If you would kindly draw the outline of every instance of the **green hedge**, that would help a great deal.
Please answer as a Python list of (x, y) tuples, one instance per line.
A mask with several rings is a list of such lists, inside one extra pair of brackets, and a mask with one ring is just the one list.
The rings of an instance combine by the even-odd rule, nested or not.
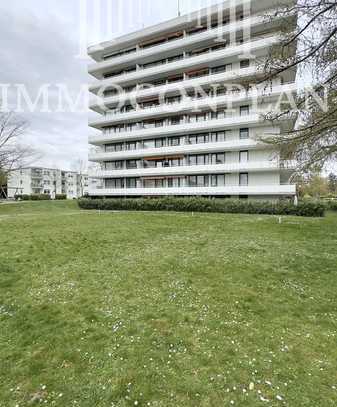
[(27, 201), (38, 201), (47, 200), (51, 200), (51, 196), (48, 194), (36, 194), (28, 195), (25, 194), (21, 195), (16, 195), (15, 198), (16, 200)]
[(79, 207), (83, 209), (108, 210), (156, 211), (196, 212), (230, 213), (247, 214), (290, 215), (312, 217), (320, 217), (324, 216), (325, 208), (321, 203), (309, 202), (300, 202), (297, 207), (292, 203), (285, 201), (274, 202), (270, 201), (246, 200), (220, 199), (194, 198), (148, 198), (126, 199), (93, 199), (83, 198), (79, 200)]
[(67, 199), (67, 195), (65, 194), (56, 194), (55, 196), (55, 200), (65, 200)]
[(332, 200), (327, 202), (326, 201), (326, 206), (327, 210), (336, 211), (337, 211), (337, 200)]

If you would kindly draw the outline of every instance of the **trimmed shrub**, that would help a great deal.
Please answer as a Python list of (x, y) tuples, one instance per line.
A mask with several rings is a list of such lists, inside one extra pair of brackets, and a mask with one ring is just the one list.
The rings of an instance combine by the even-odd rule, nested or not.
[(51, 198), (52, 197), (48, 194), (32, 194), (30, 197), (31, 200), (34, 201), (50, 200)]
[(15, 195), (15, 200), (25, 201), (29, 201), (30, 199), (30, 195), (24, 194), (20, 195)]
[(28, 201), (38, 201), (47, 200), (51, 200), (51, 196), (48, 194), (34, 194), (30, 195), (25, 194), (21, 195), (17, 195), (15, 196), (15, 200)]
[(251, 214), (286, 215), (313, 217), (320, 217), (324, 216), (325, 208), (321, 203), (315, 202), (300, 202), (297, 207), (293, 203), (286, 201), (281, 201), (275, 202), (269, 201), (224, 199), (190, 198), (178, 198), (168, 197), (166, 198), (148, 198), (126, 199), (117, 198), (105, 199), (93, 199), (83, 198), (78, 201), (80, 208), (92, 210), (115, 210), (146, 211), (164, 211), (187, 212), (199, 212)]
[(67, 199), (67, 195), (65, 194), (56, 194), (55, 196), (55, 200), (65, 200)]

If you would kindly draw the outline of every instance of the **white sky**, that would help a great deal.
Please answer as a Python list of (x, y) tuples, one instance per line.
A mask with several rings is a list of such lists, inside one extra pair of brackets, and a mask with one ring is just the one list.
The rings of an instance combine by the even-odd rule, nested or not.
[[(81, 47), (81, 34), (85, 28), (87, 38), (86, 43), (91, 44), (111, 39), (115, 36), (146, 27), (177, 16), (178, 8), (178, 0), (5, 0), (0, 0), (0, 73), (1, 83), (10, 85), (10, 101), (13, 106), (17, 105), (17, 93), (14, 89), (14, 84), (25, 84), (33, 101), (37, 98), (39, 88), (44, 84), (66, 84), (74, 96), (80, 91), (82, 85), (95, 80), (87, 75), (87, 65), (89, 60), (78, 57)], [(41, 159), (36, 163), (50, 167), (59, 167), (70, 169), (79, 158), (86, 160), (88, 152), (87, 137), (95, 131), (88, 128), (87, 121), (88, 112), (44, 113), (38, 110), (33, 113), (25, 109), (24, 115), (30, 123), (29, 131), (25, 137), (27, 142), (39, 150)], [(216, 0), (180, 0), (182, 14), (220, 2)], [(86, 6), (88, 13), (87, 22), (80, 18)], [(56, 96), (51, 94), (52, 110), (56, 108)], [(98, 20), (101, 29), (95, 29)]]

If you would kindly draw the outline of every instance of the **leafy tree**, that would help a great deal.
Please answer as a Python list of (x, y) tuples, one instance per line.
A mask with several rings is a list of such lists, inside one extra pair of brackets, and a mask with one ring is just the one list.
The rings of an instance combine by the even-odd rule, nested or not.
[[(266, 19), (280, 18), (284, 21), (281, 31), (281, 40), (279, 44), (271, 48), (267, 58), (260, 62), (261, 75), (257, 82), (270, 81), (292, 70), (297, 71), (297, 75), (301, 82), (313, 83), (312, 92), (299, 92), (292, 105), (284, 106), (282, 111), (277, 113), (271, 112), (266, 115), (266, 119), (276, 122), (283, 119), (285, 115), (298, 119), (296, 128), (289, 131), (280, 136), (270, 137), (264, 141), (275, 145), (282, 151), (284, 155), (291, 156), (298, 160), (300, 171), (316, 170), (323, 167), (327, 162), (337, 158), (337, 15), (337, 0), (298, 0), (267, 15)], [(288, 23), (298, 15), (298, 24), (294, 25)], [(326, 108), (322, 109), (322, 101), (319, 97), (324, 98)]]
[(321, 176), (320, 173), (313, 173), (303, 176), (298, 176), (297, 183), (300, 197), (309, 196), (315, 198), (320, 198), (320, 197), (328, 195), (329, 191), (327, 179)]
[(328, 184), (329, 192), (332, 194), (337, 194), (337, 175), (333, 173), (330, 173), (328, 179)]

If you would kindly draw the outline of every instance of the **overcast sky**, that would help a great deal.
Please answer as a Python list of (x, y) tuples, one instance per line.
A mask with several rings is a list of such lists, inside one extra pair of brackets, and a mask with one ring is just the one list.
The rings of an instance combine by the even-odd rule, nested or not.
[[(55, 110), (57, 105), (56, 92), (56, 84), (63, 84), (67, 86), (74, 100), (83, 85), (95, 80), (87, 75), (87, 64), (91, 61), (80, 56), (84, 37), (87, 45), (111, 39), (116, 36), (142, 28), (177, 16), (178, 0), (0, 0), (0, 73), (1, 83), (11, 85), (9, 93), (11, 106), (16, 107), (18, 100), (15, 84), (24, 84), (32, 101), (37, 98), (40, 87), (50, 83), (51, 110)], [(41, 112), (42, 103), (38, 105), (37, 111), (31, 112), (22, 98), (23, 114), (30, 124), (26, 139), (30, 144), (39, 149), (41, 158), (36, 164), (71, 169), (79, 158), (86, 160), (88, 151), (87, 137), (96, 130), (89, 129), (87, 124), (88, 114), (82, 107), (82, 112), (58, 112), (47, 113)], [(219, 2), (215, 0), (180, 0), (181, 13), (185, 13)], [(85, 98), (81, 97), (82, 106), (85, 102)]]

